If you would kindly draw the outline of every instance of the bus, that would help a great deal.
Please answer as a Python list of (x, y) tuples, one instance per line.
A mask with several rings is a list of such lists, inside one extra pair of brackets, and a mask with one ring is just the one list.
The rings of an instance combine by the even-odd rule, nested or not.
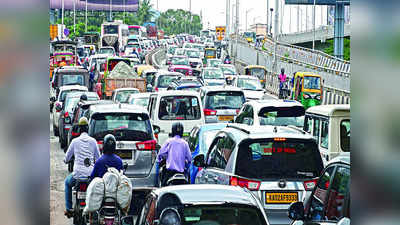
[(119, 53), (124, 47), (127, 43), (129, 32), (128, 25), (124, 24), (123, 24), (121, 20), (115, 20), (117, 21), (110, 22), (106, 22), (101, 25), (101, 47), (112, 46), (115, 50), (115, 51)]
[(147, 35), (146, 27), (141, 26), (137, 25), (129, 25), (128, 27), (129, 31), (129, 35), (136, 35), (140, 37), (146, 37)]

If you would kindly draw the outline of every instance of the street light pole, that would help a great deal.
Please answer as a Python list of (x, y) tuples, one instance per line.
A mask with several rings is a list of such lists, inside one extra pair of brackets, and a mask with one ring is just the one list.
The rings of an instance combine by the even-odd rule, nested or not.
[(276, 7), (275, 14), (274, 37), (274, 43), (275, 41), (274, 50), (274, 58), (273, 71), (277, 71), (277, 58), (276, 54), (277, 50), (277, 45), (279, 29), (279, 0), (275, 0), (275, 9)]
[(315, 47), (315, 31), (316, 33), (315, 25), (316, 21), (315, 18), (316, 20), (315, 9), (316, 5), (314, 4), (316, 4), (316, 0), (314, 0), (313, 9), (313, 40), (312, 44), (313, 48), (312, 48), (314, 51)]
[(87, 16), (88, 4), (87, 0), (86, 0), (85, 5), (85, 32), (87, 32), (87, 24), (88, 20)]
[(62, 25), (64, 25), (64, 0), (62, 0)]
[(235, 31), (236, 37), (235, 44), (236, 42), (235, 49), (235, 62), (236, 64), (238, 53), (238, 47), (239, 31), (239, 0), (236, 0), (236, 18), (235, 29), (236, 27)]
[(271, 36), (272, 38), (272, 20), (273, 8), (270, 8), (270, 13), (271, 11), (270, 16), (270, 25), (269, 28), (270, 26), (269, 33)]
[(246, 29), (248, 28), (247, 26), (248, 22), (247, 24), (248, 15), (248, 11), (249, 13), (252, 9), (253, 11), (253, 8), (249, 8), (251, 9), (246, 10), (246, 18), (245, 31), (249, 31)]
[(73, 18), (74, 22), (74, 28), (73, 26), (74, 30), (74, 34), (75, 36), (76, 28), (76, 14), (75, 1), (73, 1), (73, 6), (74, 16), (74, 20)]

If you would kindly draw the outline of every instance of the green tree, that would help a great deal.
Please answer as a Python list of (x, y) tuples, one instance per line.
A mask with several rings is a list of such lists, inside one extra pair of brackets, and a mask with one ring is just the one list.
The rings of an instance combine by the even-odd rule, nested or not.
[[(343, 59), (346, 60), (350, 60), (350, 39), (346, 38), (344, 40), (344, 55)], [(328, 40), (327, 42), (329, 45), (329, 47), (325, 48), (323, 51), (328, 54), (330, 55), (334, 55), (334, 40)]]

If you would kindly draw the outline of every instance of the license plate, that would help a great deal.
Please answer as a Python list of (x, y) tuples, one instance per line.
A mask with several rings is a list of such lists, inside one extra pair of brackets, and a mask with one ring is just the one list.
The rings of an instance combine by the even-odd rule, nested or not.
[(86, 192), (77, 192), (77, 199), (86, 199)]
[(232, 116), (219, 116), (218, 119), (222, 121), (232, 121), (234, 117)]
[(298, 201), (298, 193), (296, 192), (290, 193), (286, 193), (276, 192), (272, 193), (266, 192), (265, 200), (267, 204), (287, 204)]
[(117, 155), (122, 159), (132, 159), (132, 151), (116, 151), (115, 155), (116, 154)]

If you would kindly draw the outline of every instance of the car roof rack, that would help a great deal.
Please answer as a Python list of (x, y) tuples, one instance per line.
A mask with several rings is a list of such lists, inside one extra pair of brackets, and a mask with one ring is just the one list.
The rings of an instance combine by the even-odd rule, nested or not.
[(251, 132), (243, 128), (229, 124), (225, 127), (229, 128), (233, 128), (241, 131), (247, 134), (251, 134), (249, 133)]

